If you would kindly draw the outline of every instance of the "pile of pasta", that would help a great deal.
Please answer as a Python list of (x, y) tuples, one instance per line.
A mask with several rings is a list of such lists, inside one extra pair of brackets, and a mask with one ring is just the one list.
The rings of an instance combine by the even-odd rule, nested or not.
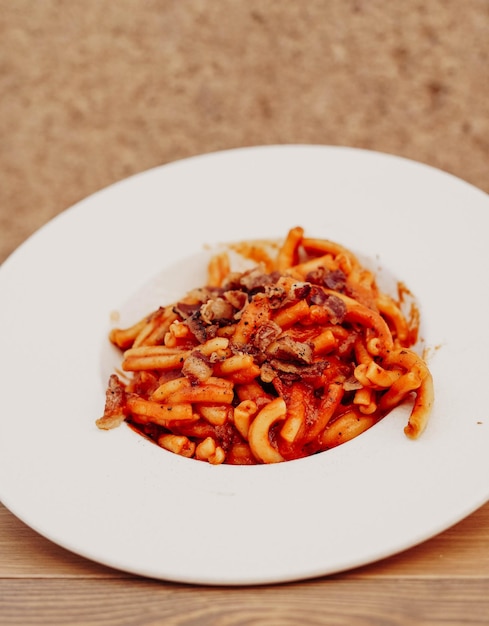
[(402, 314), (401, 301), (379, 290), (375, 275), (363, 266), (350, 250), (332, 241), (306, 237), (303, 227), (294, 227), (271, 254), (255, 245), (241, 246), (240, 253), (258, 260), (254, 266), (242, 272), (232, 271), (228, 250), (215, 255), (209, 263), (207, 285), (194, 289), (178, 302), (162, 306), (129, 328), (112, 329), (109, 340), (122, 351), (122, 370), (109, 376), (104, 414), (96, 423), (100, 429), (111, 429), (126, 421), (135, 430), (170, 452), (214, 464), (267, 464), (297, 459), (331, 449), (365, 432), (400, 404), (409, 401), (412, 411), (404, 431), (409, 438), (417, 438), (425, 428), (433, 401), (433, 381), (425, 360), (412, 349), (417, 340), (419, 316)]

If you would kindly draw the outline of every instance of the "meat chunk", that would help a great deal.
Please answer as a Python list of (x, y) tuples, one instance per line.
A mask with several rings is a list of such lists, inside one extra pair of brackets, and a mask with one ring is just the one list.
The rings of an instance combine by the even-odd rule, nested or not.
[(219, 297), (210, 299), (200, 307), (200, 313), (203, 321), (209, 324), (216, 323), (222, 323), (231, 322), (235, 313), (235, 309), (229, 301), (221, 297)]
[(109, 430), (117, 427), (126, 419), (125, 403), (126, 397), (125, 387), (116, 374), (112, 374), (109, 379), (108, 385), (106, 391), (106, 398), (104, 411), (104, 415), (96, 421), (97, 427), (104, 430)]
[(321, 306), (327, 310), (328, 316), (333, 324), (341, 324), (344, 320), (346, 313), (346, 306), (343, 300), (339, 297), (333, 294), (327, 293), (323, 289), (313, 286), (309, 295), (308, 300), (309, 303)]
[(192, 383), (197, 383), (206, 381), (213, 374), (213, 368), (210, 359), (195, 349), (186, 359), (182, 368), (182, 374), (186, 376), (190, 381)]
[(284, 335), (269, 345), (266, 351), (269, 356), (273, 358), (300, 364), (308, 364), (312, 363), (313, 357), (313, 348), (308, 342), (300, 342), (293, 339), (289, 335)]
[(279, 336), (283, 332), (280, 326), (271, 320), (268, 320), (258, 327), (253, 337), (253, 344), (260, 353), (264, 353), (268, 348)]

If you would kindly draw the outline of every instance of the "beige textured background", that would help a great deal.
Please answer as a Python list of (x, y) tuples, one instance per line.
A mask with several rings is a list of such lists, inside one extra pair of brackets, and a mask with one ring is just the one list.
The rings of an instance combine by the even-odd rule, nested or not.
[(141, 170), (195, 154), (254, 144), (295, 143), (337, 144), (364, 147), (405, 156), (445, 169), (489, 192), (489, 0), (481, 0), (149, 0), (0, 0), (0, 262), (33, 231), (71, 204), (105, 186)]

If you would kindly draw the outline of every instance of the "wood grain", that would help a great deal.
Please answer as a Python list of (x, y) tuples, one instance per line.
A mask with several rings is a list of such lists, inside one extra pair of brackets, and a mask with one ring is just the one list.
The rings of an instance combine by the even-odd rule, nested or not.
[[(42, 587), (33, 580), (0, 581), (0, 613), (3, 626), (29, 626), (34, 624), (96, 626), (154, 626), (158, 624), (181, 626), (243, 626), (249, 624), (260, 626), (295, 626), (299, 624), (349, 626), (413, 624), (417, 626), (440, 625), (486, 626), (489, 609), (488, 581), (434, 580), (428, 586), (425, 580), (414, 579), (366, 580), (332, 579), (272, 587), (236, 589), (216, 589), (163, 584), (151, 581), (83, 580), (72, 586), (61, 580), (44, 581)], [(22, 598), (22, 609), (19, 613), (19, 599)]]

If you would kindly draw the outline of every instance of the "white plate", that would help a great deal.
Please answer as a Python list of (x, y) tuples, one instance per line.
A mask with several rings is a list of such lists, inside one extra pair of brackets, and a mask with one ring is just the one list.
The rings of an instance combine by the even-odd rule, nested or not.
[[(484, 193), (445, 173), (400, 158), (347, 148), (283, 146), (242, 149), (192, 158), (140, 174), (93, 195), (57, 217), (22, 245), (0, 269), (0, 377), (2, 388), (0, 427), (0, 498), (11, 511), (38, 532), (71, 551), (121, 570), (161, 579), (204, 584), (264, 584), (329, 574), (378, 560), (426, 540), (465, 517), (489, 499), (489, 421), (485, 396), (489, 371), (489, 292), (487, 288), (489, 201)], [(165, 280), (157, 289), (165, 303), (200, 281), (203, 270), (187, 260), (202, 251), (205, 244), (260, 237), (281, 237), (294, 225), (303, 225), (309, 234), (334, 239), (370, 258), (407, 284), (419, 300), (437, 397), (429, 426), (419, 441), (408, 440), (403, 433), (408, 409), (400, 408), (358, 439), (314, 457), (272, 466), (239, 467), (211, 465), (174, 456), (135, 434), (125, 425), (111, 432), (98, 431), (94, 422), (103, 409), (110, 314), (118, 309), (131, 316), (136, 292), (159, 275)], [(145, 290), (137, 306), (145, 308), (152, 294)]]

